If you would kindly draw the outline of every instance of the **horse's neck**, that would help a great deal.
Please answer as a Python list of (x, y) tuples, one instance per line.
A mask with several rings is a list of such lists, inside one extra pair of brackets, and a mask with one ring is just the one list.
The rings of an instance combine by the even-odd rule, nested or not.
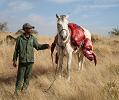
[(71, 30), (72, 29), (68, 28), (68, 32), (71, 37)]
[(63, 42), (68, 43), (72, 42), (71, 41), (70, 39), (71, 35), (70, 31), (71, 33), (71, 31), (68, 27), (68, 35), (65, 41)]

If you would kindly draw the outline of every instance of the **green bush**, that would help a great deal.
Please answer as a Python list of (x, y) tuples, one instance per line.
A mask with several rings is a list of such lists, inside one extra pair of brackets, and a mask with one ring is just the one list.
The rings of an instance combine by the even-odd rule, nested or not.
[(0, 32), (3, 32), (8, 30), (8, 26), (7, 22), (1, 23), (0, 21)]
[(110, 35), (116, 35), (117, 36), (118, 35), (119, 37), (119, 28), (117, 27), (118, 28), (113, 28), (112, 31), (109, 32)]

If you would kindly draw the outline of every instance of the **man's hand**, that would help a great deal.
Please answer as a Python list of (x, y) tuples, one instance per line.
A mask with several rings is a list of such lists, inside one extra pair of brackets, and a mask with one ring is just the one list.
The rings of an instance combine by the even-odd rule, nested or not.
[(47, 49), (50, 49), (51, 48), (49, 44), (44, 44)]
[(15, 61), (13, 61), (13, 66), (16, 67), (17, 67), (17, 62)]
[(48, 43), (48, 49), (52, 48), (51, 47)]

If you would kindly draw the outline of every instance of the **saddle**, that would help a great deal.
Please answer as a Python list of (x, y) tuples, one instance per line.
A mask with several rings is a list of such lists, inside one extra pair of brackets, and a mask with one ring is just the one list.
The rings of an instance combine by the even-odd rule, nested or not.
[(78, 26), (78, 25), (73, 23), (69, 23), (68, 26), (70, 28), (71, 32), (71, 40), (73, 45), (76, 46), (80, 47), (85, 38), (84, 31), (82, 27)]

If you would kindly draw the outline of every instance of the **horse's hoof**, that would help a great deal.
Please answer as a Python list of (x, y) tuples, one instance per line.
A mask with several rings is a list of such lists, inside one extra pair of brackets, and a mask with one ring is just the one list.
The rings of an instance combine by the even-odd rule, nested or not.
[(61, 80), (62, 76), (61, 75), (58, 76)]
[(78, 69), (78, 72), (82, 71), (80, 70), (82, 69)]
[(67, 79), (69, 82), (71, 78), (69, 77)]
[(81, 72), (82, 68), (78, 68), (78, 72)]

